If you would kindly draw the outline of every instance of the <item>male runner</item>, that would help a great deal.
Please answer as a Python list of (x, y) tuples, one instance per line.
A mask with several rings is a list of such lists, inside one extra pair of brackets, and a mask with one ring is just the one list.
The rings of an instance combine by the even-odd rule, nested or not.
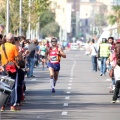
[(47, 48), (47, 52), (49, 63), (48, 61), (48, 66), (50, 74), (50, 84), (52, 89), (52, 93), (55, 93), (55, 89), (56, 81), (57, 81), (60, 68), (60, 59), (61, 57), (66, 58), (66, 54), (62, 51), (62, 49), (58, 47), (57, 42), (57, 38), (52, 38), (51, 43), (51, 47), (49, 48)]

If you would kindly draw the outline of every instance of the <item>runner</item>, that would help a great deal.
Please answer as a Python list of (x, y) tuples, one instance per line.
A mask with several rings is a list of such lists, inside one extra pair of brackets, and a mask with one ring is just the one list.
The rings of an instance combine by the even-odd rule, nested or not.
[(40, 57), (42, 60), (42, 68), (43, 66), (42, 70), (44, 70), (44, 66), (46, 62), (46, 49), (45, 42), (42, 42), (42, 45), (40, 47)]
[(57, 81), (60, 68), (60, 59), (61, 57), (66, 58), (66, 54), (64, 53), (62, 49), (57, 46), (57, 38), (52, 38), (51, 43), (52, 46), (49, 48), (47, 48), (47, 52), (49, 63), (48, 61), (48, 66), (50, 74), (50, 84), (52, 89), (52, 93), (55, 93), (55, 89), (56, 81)]

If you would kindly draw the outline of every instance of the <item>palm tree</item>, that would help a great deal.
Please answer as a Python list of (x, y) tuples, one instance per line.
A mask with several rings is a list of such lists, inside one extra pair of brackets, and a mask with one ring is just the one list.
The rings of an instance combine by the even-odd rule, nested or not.
[(117, 25), (117, 29), (118, 31), (116, 32), (120, 33), (120, 6), (113, 6), (112, 10), (113, 8), (113, 14), (109, 15), (108, 18), (110, 24), (113, 25), (116, 23)]

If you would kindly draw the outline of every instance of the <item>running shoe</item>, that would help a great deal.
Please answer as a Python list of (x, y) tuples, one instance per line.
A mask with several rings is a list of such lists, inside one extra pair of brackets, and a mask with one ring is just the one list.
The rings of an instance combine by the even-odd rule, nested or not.
[(30, 77), (35, 78), (35, 76), (33, 75)]
[(120, 101), (118, 100), (112, 100), (111, 103), (120, 103)]
[(17, 109), (16, 106), (11, 106), (10, 109), (10, 111), (14, 112), (18, 110)]
[(55, 89), (53, 87), (52, 89), (52, 93), (55, 93)]
[(102, 73), (99, 75), (102, 76)]
[(116, 100), (112, 100), (111, 103), (116, 103)]
[(5, 111), (5, 106), (2, 106), (1, 108), (1, 112)]

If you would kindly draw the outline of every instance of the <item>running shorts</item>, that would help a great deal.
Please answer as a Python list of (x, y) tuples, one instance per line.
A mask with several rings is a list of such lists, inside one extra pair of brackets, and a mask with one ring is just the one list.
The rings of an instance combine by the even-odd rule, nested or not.
[(48, 67), (52, 67), (54, 70), (55, 71), (59, 71), (60, 69), (60, 63), (55, 64), (53, 63), (48, 62)]

